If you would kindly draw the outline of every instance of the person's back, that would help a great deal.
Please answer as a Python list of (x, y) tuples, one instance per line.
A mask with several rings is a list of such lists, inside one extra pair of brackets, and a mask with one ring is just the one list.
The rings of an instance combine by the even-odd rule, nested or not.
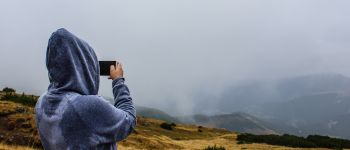
[(94, 51), (88, 44), (71, 33), (64, 29), (59, 29), (51, 35), (49, 42), (46, 57), (46, 64), (49, 74), (50, 85), (45, 93), (41, 95), (35, 107), (36, 115), (36, 122), (42, 143), (44, 148), (49, 150), (80, 149), (116, 149), (116, 142), (125, 139), (132, 131), (136, 123), (136, 113), (128, 88), (124, 83), (121, 65), (117, 64), (115, 68), (111, 66), (111, 73), (115, 71), (113, 76), (111, 75), (114, 100), (114, 106), (110, 104), (103, 98), (97, 95), (99, 87), (99, 67), (98, 60)]

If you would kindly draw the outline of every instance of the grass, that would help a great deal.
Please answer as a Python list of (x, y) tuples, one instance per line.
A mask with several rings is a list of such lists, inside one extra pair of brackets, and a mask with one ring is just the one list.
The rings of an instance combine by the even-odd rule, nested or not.
[(34, 108), (30, 107), (20, 104), (13, 102), (1, 100), (0, 103), (0, 142), (12, 145), (26, 145), (30, 147), (40, 147), (41, 145), (35, 124), (34, 113)]
[(20, 146), (8, 145), (1, 143), (0, 144), (0, 150), (37, 150), (29, 147)]
[(215, 145), (219, 147), (223, 147), (228, 150), (235, 149), (247, 149), (268, 150), (272, 149), (279, 150), (304, 150), (301, 148), (292, 148), (281, 146), (276, 146), (264, 144), (237, 144), (236, 140), (238, 135), (237, 133), (221, 129), (201, 127), (202, 132), (198, 132), (198, 126), (194, 125), (187, 125), (177, 124), (172, 130), (168, 130), (160, 128), (160, 124), (164, 123), (164, 121), (148, 118), (138, 117), (138, 124), (134, 133), (133, 133), (125, 140), (118, 143), (118, 148), (121, 150), (127, 150), (150, 149), (164, 150), (171, 149), (181, 149), (202, 150), (210, 146)]

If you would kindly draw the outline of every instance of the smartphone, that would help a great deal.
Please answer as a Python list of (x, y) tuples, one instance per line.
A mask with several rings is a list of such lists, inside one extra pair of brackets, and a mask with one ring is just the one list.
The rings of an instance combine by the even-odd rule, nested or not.
[(110, 66), (112, 65), (116, 66), (116, 61), (99, 61), (100, 71), (100, 75), (103, 76), (109, 76), (110, 74)]

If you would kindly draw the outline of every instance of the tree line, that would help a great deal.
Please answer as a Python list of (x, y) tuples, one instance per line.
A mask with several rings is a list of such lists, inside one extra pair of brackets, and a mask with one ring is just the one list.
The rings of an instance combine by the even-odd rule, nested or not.
[(335, 138), (330, 137), (328, 136), (314, 135), (310, 135), (306, 137), (307, 138), (287, 134), (279, 135), (255, 135), (247, 133), (243, 133), (245, 134), (239, 134), (237, 138), (238, 145), (239, 144), (260, 143), (264, 143), (272, 145), (277, 145), (290, 147), (311, 148), (326, 148), (337, 149), (350, 148), (350, 140)]

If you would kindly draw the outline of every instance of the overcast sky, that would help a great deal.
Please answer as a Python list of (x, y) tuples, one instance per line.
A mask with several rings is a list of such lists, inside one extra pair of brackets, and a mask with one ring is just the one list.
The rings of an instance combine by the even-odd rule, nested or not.
[[(49, 83), (45, 63), (45, 56), (48, 39), (53, 31), (59, 28), (64, 27), (89, 43), (95, 50), (100, 60), (107, 60), (116, 59), (122, 62), (124, 66), (126, 79), (136, 104), (140, 105), (158, 107), (170, 106), (189, 113), (194, 104), (192, 95), (194, 91), (203, 90), (218, 93), (227, 86), (242, 80), (270, 80), (298, 75), (324, 73), (338, 73), (350, 76), (349, 64), (350, 48), (350, 1), (332, 0), (245, 0), (238, 1), (230, 0), (131, 0), (124, 1), (108, 0), (93, 1), (81, 0), (64, 0), (52, 2), (45, 0), (29, 1), (3, 0), (0, 7), (0, 88), (7, 86), (15, 88), (19, 91), (39, 95), (45, 91)], [(111, 97), (111, 82), (102, 77), (99, 94)]]

